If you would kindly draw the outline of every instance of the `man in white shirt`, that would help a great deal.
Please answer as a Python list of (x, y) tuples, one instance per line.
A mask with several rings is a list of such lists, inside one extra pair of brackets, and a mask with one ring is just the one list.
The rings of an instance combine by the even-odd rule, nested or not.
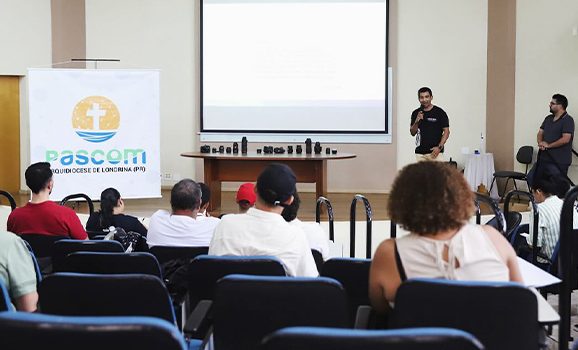
[(148, 247), (157, 246), (208, 246), (211, 240), (215, 228), (220, 220), (216, 218), (198, 215), (200, 207), (202, 194), (200, 186), (191, 179), (183, 179), (173, 186), (171, 193), (171, 201), (172, 213), (165, 210), (159, 210), (153, 214), (150, 220), (147, 238)]
[(215, 255), (260, 256), (275, 256), (281, 260), (288, 276), (309, 277), (318, 276), (318, 272), (306, 237), (302, 230), (291, 226), (281, 216), (284, 207), (292, 203), (296, 187), (296, 178), (293, 172), (286, 164), (272, 164), (265, 168), (258, 178), (256, 188), (257, 200), (254, 208), (250, 208), (246, 214), (233, 214), (224, 216), (216, 229), (209, 248), (209, 254)]
[(329, 241), (328, 236), (318, 222), (303, 222), (297, 218), (298, 211), (300, 206), (300, 197), (296, 191), (294, 194), (294, 199), (291, 205), (285, 207), (282, 213), (283, 218), (293, 226), (300, 228), (305, 234), (311, 249), (320, 252), (324, 261), (329, 259)]

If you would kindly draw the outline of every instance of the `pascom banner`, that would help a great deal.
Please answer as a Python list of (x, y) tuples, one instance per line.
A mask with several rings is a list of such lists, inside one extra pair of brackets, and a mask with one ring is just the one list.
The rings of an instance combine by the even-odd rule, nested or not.
[(54, 173), (54, 187), (51, 200), (60, 200), (69, 194), (84, 193), (94, 199), (99, 199), (102, 191), (109, 187), (117, 188), (124, 198), (152, 198), (161, 196), (159, 121), (160, 108), (159, 89), (160, 75), (158, 70), (101, 70), (79, 69), (28, 69), (30, 131), (30, 162), (49, 162)]

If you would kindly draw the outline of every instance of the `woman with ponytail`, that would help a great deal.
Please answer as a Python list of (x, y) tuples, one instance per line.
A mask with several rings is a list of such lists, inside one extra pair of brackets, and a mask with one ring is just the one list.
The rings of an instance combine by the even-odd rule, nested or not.
[(118, 191), (113, 188), (107, 188), (101, 193), (100, 202), (101, 207), (100, 211), (93, 213), (87, 222), (86, 227), (87, 231), (100, 231), (107, 229), (111, 226), (124, 228), (123, 229), (127, 232), (131, 231), (139, 233), (144, 236), (147, 234), (147, 230), (141, 222), (135, 217), (123, 214), (124, 210), (124, 203)]

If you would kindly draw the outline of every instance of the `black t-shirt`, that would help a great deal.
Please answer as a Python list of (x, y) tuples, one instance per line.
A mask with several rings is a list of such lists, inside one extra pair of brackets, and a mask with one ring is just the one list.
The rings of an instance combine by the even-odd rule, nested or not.
[(566, 113), (562, 117), (555, 121), (553, 115), (548, 115), (545, 119), (540, 127), (543, 131), (543, 140), (546, 142), (551, 143), (556, 141), (561, 138), (563, 133), (568, 133), (572, 135), (570, 142), (557, 148), (549, 148), (547, 152), (552, 157), (542, 156), (541, 160), (548, 162), (555, 162), (564, 165), (572, 164), (572, 144), (575, 127), (573, 118)]
[[(449, 120), (447, 115), (443, 109), (434, 105), (432, 109), (428, 111), (424, 111), (424, 115), (422, 120), (419, 125), (418, 130), (415, 153), (418, 154), (428, 154), (432, 152), (431, 148), (438, 146), (441, 140), (444, 128), (449, 127)], [(410, 126), (414, 124), (420, 107), (412, 112)]]
[[(148, 235), (147, 234), (147, 230), (145, 226), (135, 217), (127, 215), (121, 214), (113, 215), (112, 222), (113, 220), (113, 226), (123, 228), (127, 232), (131, 231), (139, 233), (144, 236)], [(100, 231), (104, 229), (108, 229), (108, 227), (101, 227), (100, 216), (101, 216), (100, 212), (94, 212), (89, 218), (86, 225), (86, 230), (93, 231)]]

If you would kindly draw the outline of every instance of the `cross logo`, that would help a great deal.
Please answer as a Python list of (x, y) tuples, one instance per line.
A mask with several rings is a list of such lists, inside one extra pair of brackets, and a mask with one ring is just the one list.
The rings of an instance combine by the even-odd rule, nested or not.
[(89, 142), (95, 142), (95, 143), (107, 141), (115, 135), (120, 125), (120, 114), (116, 105), (109, 99), (103, 96), (90, 96), (83, 99), (76, 104), (73, 111), (72, 125), (78, 136)]

